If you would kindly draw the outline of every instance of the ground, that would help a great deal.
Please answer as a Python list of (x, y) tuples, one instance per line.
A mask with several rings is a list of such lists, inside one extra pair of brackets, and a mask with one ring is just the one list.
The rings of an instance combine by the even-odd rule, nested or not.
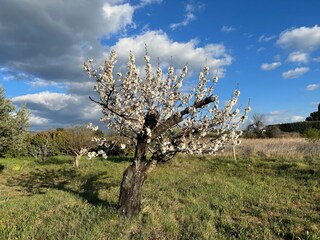
[(130, 219), (118, 217), (116, 208), (119, 188), (123, 172), (130, 162), (130, 158), (120, 157), (104, 160), (96, 159), (92, 160), (82, 159), (78, 170), (73, 170), (71, 157), (54, 157), (45, 163), (37, 163), (32, 159), (25, 158), (17, 159), (8, 158), (0, 159), (0, 239), (320, 239), (320, 158), (293, 158), (273, 157), (259, 154), (252, 156), (239, 156), (236, 162), (229, 156), (210, 157), (206, 156), (178, 156), (168, 164), (159, 165), (146, 182), (143, 191), (142, 211), (138, 217)]

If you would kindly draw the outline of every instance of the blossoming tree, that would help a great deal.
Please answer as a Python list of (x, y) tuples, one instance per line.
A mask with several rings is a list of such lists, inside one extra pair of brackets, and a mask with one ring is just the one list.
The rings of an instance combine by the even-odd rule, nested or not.
[[(174, 68), (170, 65), (165, 75), (159, 65), (154, 72), (146, 49), (144, 74), (140, 74), (136, 64), (134, 54), (130, 51), (126, 75), (119, 73), (114, 74), (114, 66), (116, 62), (116, 51), (111, 51), (109, 58), (105, 60), (105, 64), (95, 71), (90, 58), (84, 65), (84, 69), (96, 82), (94, 89), (99, 95), (100, 99), (96, 100), (90, 97), (90, 99), (102, 107), (103, 117), (101, 121), (105, 122), (109, 128), (116, 130), (120, 136), (128, 136), (135, 145), (135, 152), (132, 164), (124, 171), (120, 190), (118, 206), (121, 214), (128, 216), (136, 214), (140, 211), (142, 186), (147, 177), (160, 161), (169, 161), (176, 153), (201, 154), (214, 154), (220, 150), (224, 149), (227, 144), (240, 145), (239, 137), (242, 131), (237, 131), (240, 123), (244, 121), (250, 108), (246, 107), (244, 113), (240, 115), (240, 109), (236, 106), (240, 91), (235, 89), (231, 99), (219, 108), (219, 97), (213, 94), (215, 86), (218, 81), (218, 76), (209, 79), (209, 67), (205, 66), (199, 74), (197, 89), (191, 89), (187, 94), (181, 88), (188, 69), (186, 65), (178, 76), (175, 73)], [(151, 157), (147, 159), (147, 152)], [(206, 134), (210, 133), (210, 137)]]

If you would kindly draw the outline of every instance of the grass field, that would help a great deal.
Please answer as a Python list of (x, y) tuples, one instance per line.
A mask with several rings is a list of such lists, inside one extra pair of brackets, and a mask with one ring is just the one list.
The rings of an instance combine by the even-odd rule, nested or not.
[[(261, 142), (254, 146), (254, 142), (249, 141), (237, 150), (239, 159), (236, 163), (227, 153), (212, 158), (200, 156), (196, 157), (178, 156), (169, 164), (159, 165), (146, 182), (143, 193), (143, 207), (140, 216), (132, 219), (123, 219), (117, 216), (116, 206), (122, 173), (129, 163), (127, 158), (112, 158), (103, 161), (98, 159), (90, 160), (83, 158), (77, 171), (72, 168), (72, 159), (68, 157), (56, 157), (44, 164), (39, 164), (30, 159), (0, 159), (0, 239), (320, 239), (320, 166), (319, 149), (315, 147), (311, 157), (310, 143), (304, 146), (310, 147), (303, 157), (298, 149), (296, 158), (291, 147), (290, 154), (285, 154), (288, 150), (289, 145), (283, 146), (282, 155), (280, 149), (277, 154), (263, 147)], [(257, 150), (245, 150), (246, 146)]]

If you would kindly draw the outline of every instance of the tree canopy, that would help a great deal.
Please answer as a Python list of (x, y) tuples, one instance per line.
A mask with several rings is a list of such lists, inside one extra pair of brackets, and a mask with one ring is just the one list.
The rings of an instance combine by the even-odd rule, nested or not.
[(23, 106), (17, 111), (11, 100), (10, 100), (5, 97), (4, 90), (1, 86), (0, 88), (0, 155), (1, 157), (8, 153), (15, 154), (20, 151), (24, 148), (24, 142), (23, 140), (28, 129), (29, 125), (28, 121), (29, 119), (29, 112), (25, 106)]
[[(219, 109), (219, 96), (213, 93), (218, 80), (217, 74), (211, 80), (209, 66), (205, 66), (199, 74), (197, 87), (186, 91), (182, 86), (188, 71), (187, 65), (177, 74), (172, 65), (169, 66), (165, 74), (159, 63), (154, 72), (146, 48), (144, 72), (143, 75), (136, 64), (134, 53), (130, 52), (127, 67), (127, 71), (124, 76), (119, 72), (115, 74), (113, 70), (116, 62), (116, 51), (111, 51), (109, 58), (105, 60), (105, 64), (97, 70), (93, 67), (93, 59), (88, 60), (83, 66), (89, 77), (95, 78), (96, 84), (94, 88), (99, 95), (99, 100), (90, 99), (101, 106), (104, 115), (101, 121), (106, 123), (108, 127), (117, 131), (120, 136), (127, 136), (135, 145), (135, 153), (133, 161), (124, 174), (120, 190), (119, 205), (120, 212), (125, 215), (131, 215), (139, 212), (142, 185), (148, 175), (160, 161), (169, 161), (176, 153), (181, 152), (192, 154), (214, 154), (218, 151), (224, 149), (227, 144), (241, 144), (238, 139), (242, 132), (238, 131), (239, 125), (246, 119), (246, 115), (250, 110), (250, 106), (246, 107), (244, 112), (241, 116), (237, 103), (240, 93), (239, 89), (234, 91), (230, 100), (226, 101)], [(151, 159), (147, 159), (147, 152), (151, 155)]]

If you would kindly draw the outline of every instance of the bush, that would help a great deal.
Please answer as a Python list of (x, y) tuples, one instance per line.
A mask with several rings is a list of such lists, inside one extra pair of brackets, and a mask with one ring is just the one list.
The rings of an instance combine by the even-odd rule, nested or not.
[(282, 136), (282, 132), (279, 127), (274, 125), (271, 125), (266, 127), (265, 135), (269, 138), (278, 138)]
[(318, 129), (312, 128), (308, 128), (310, 129), (307, 129), (305, 133), (303, 135), (306, 139), (312, 142), (315, 142), (320, 140), (320, 130)]

